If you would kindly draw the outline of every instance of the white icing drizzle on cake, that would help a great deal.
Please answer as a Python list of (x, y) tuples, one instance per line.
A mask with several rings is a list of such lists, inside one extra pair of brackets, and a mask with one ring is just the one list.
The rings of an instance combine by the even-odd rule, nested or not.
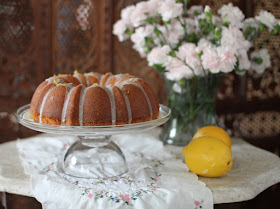
[(39, 120), (40, 123), (42, 123), (42, 115), (46, 101), (47, 98), (49, 94), (56, 86), (53, 86), (49, 89), (48, 90), (44, 96), (42, 102), (40, 109)]
[(136, 86), (141, 90), (145, 97), (150, 111), (150, 118), (152, 121), (152, 117), (153, 113), (151, 103), (149, 98), (147, 94), (143, 88), (141, 84), (137, 83), (133, 83), (131, 84)]
[(89, 75), (88, 74), (84, 74), (84, 79), (85, 77), (87, 87), (90, 86), (89, 77)]
[(116, 123), (116, 110), (115, 97), (113, 91), (113, 87), (110, 85), (109, 85), (105, 87), (99, 86), (99, 87), (105, 90), (107, 93), (108, 94), (111, 106), (111, 111), (112, 121), (112, 125), (115, 125)]
[(109, 75), (104, 85), (104, 86), (108, 86), (107, 85), (114, 76), (112, 74), (110, 75)]
[(88, 89), (89, 88), (85, 88), (82, 84), (82, 88), (80, 93), (79, 108), (79, 122), (80, 126), (83, 126), (83, 118), (84, 102), (86, 93)]
[(65, 100), (64, 101), (64, 105), (62, 110), (61, 123), (63, 125), (65, 125), (66, 115), (68, 107), (68, 102), (69, 104), (70, 98), (72, 93), (75, 88), (76, 87), (71, 87), (70, 90), (67, 91)]
[(72, 76), (75, 77), (79, 82), (79, 83), (83, 85), (83, 83), (81, 79), (78, 75), (79, 74), (76, 74)]
[(132, 112), (130, 102), (126, 93), (122, 88), (122, 87), (117, 86), (115, 87), (119, 88), (124, 98), (127, 109), (128, 115), (128, 123), (131, 124), (132, 120)]

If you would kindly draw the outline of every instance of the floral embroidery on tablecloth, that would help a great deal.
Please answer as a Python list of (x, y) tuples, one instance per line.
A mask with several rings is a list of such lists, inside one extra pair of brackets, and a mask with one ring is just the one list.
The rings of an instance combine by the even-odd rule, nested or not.
[(194, 205), (195, 205), (194, 209), (198, 209), (203, 208), (203, 205), (202, 205), (204, 201), (205, 200), (197, 201), (198, 200), (194, 201)]
[[(148, 181), (145, 189), (139, 189), (139, 190), (128, 193), (113, 195), (109, 192), (106, 191), (96, 192), (89, 188), (83, 187), (79, 185), (79, 181), (67, 175), (63, 175), (63, 178), (68, 182), (72, 184), (76, 185), (80, 188), (82, 196), (86, 196), (90, 199), (98, 200), (99, 199), (103, 199), (105, 198), (112, 202), (121, 204), (126, 205), (133, 206), (134, 201), (138, 200), (137, 199), (145, 194), (150, 194), (156, 191), (157, 191), (158, 186), (157, 188), (156, 183), (162, 175), (158, 170), (160, 166), (165, 166), (162, 162), (157, 160), (157, 161), (153, 160), (152, 163), (152, 176), (150, 177), (150, 181)], [(106, 185), (106, 182), (117, 182), (121, 180), (125, 181), (128, 184), (135, 182), (130, 176), (114, 176), (116, 177), (112, 177), (104, 179), (99, 179), (94, 183), (97, 184), (102, 184)], [(48, 172), (56, 172), (56, 167), (55, 163), (52, 163), (47, 166), (43, 168), (43, 171)]]

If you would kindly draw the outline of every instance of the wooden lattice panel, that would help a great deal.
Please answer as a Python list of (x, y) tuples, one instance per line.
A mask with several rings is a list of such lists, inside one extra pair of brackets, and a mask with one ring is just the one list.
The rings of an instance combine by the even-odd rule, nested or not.
[(54, 15), (53, 19), (54, 29), (53, 35), (54, 59), (53, 68), (55, 69), (55, 73), (71, 73), (76, 69), (82, 72), (94, 71), (103, 72), (111, 71), (111, 54), (110, 50), (111, 46), (111, 22), (110, 18), (111, 2), (109, 1), (81, 0), (65, 0), (63, 1), (57, 1), (54, 6)]
[[(268, 43), (264, 45), (264, 48), (268, 48), (271, 58), (272, 67), (264, 72), (264, 74), (260, 75), (254, 72), (250, 71), (247, 77), (247, 100), (263, 100), (271, 98), (280, 98), (280, 50), (279, 52), (280, 44), (280, 36), (273, 36)], [(275, 0), (259, 1), (254, 0), (254, 4), (253, 16), (257, 15), (261, 10), (265, 10), (271, 12), (276, 18), (280, 19), (280, 4), (279, 0)], [(257, 43), (265, 38), (269, 35), (269, 31), (265, 31), (265, 33), (256, 41)]]
[(48, 28), (50, 27), (50, 18), (48, 15), (50, 12), (50, 4), (46, 1), (10, 0), (0, 1), (0, 70), (1, 74), (0, 81), (0, 95), (7, 95), (15, 97), (22, 96), (30, 96), (41, 80), (49, 74), (50, 62), (50, 37)]

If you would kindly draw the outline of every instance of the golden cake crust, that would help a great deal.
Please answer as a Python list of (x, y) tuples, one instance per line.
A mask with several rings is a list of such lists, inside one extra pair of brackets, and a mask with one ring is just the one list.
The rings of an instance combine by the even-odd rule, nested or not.
[(158, 100), (150, 85), (142, 79), (128, 74), (122, 74), (114, 75), (111, 73), (102, 74), (91, 72), (92, 73), (83, 74), (76, 72), (74, 75), (62, 74), (48, 78), (38, 86), (31, 100), (30, 113), (31, 118), (36, 122), (59, 125), (74, 126), (88, 126), (115, 125), (142, 122), (158, 118), (159, 108)]

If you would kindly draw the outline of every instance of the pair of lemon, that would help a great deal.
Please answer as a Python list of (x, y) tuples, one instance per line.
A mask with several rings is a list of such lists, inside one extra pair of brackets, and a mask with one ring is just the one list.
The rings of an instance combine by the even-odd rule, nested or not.
[(229, 171), (232, 166), (231, 140), (229, 136), (226, 131), (219, 127), (213, 126), (207, 126), (198, 130), (189, 144), (183, 148), (182, 152), (185, 158), (185, 161), (189, 169), (193, 172), (201, 176), (212, 177), (216, 177), (221, 176), (225, 174)]

